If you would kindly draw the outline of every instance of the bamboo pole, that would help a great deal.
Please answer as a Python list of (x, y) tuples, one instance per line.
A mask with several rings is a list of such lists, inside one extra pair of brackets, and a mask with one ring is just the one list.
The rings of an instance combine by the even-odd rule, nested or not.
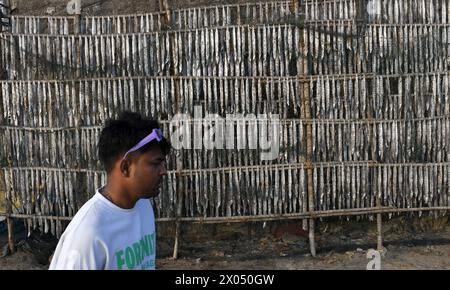
[[(312, 81), (317, 81), (320, 77), (320, 75), (312, 75), (308, 76), (302, 75), (304, 76), (128, 76), (106, 77), (78, 78), (80, 79), (72, 78), (62, 80), (56, 79), (34, 80), (1, 80), (0, 83), (24, 83), (24, 84), (40, 82), (51, 83), (60, 83), (86, 81), (108, 81), (131, 80), (152, 80), (163, 79), (184, 80), (197, 80), (201, 79), (220, 80), (251, 80), (264, 82), (265, 81), (282, 82), (291, 80), (295, 80), (304, 83), (309, 83)], [(391, 75), (381, 74), (377, 76), (386, 79), (395, 79), (401, 77), (424, 77), (432, 75), (441, 76), (449, 76), (450, 72), (420, 73), (390, 74)], [(335, 80), (350, 80), (363, 77), (367, 80), (377, 77), (372, 73), (361, 73), (359, 74), (329, 74), (326, 76), (331, 77)], [(411, 96), (416, 96), (413, 92)], [(3, 37), (0, 33), (0, 39)]]
[[(363, 23), (357, 20), (306, 20), (300, 25), (294, 25), (299, 27), (302, 29), (307, 27), (311, 28), (317, 25), (340, 25), (348, 27), (366, 28), (377, 27), (377, 28), (382, 27), (388, 28), (395, 27), (413, 27), (422, 26), (425, 24), (384, 24), (368, 23), (370, 24)], [(235, 24), (229, 25), (211, 26), (207, 27), (183, 29), (176, 29), (165, 31), (162, 33), (168, 33), (175, 34), (173, 33), (192, 32), (206, 30), (212, 28), (222, 30), (237, 28), (271, 27), (278, 26), (274, 24), (265, 24), (243, 24), (239, 25)], [(28, 36), (32, 35), (37, 36), (62, 37), (57, 34), (41, 33), (37, 34), (23, 33), (18, 33), (17, 36)], [(152, 31), (150, 32), (137, 32), (127, 33), (127, 35), (153, 35), (161, 32), (162, 31)], [(426, 26), (433, 28), (444, 28), (449, 27), (449, 23), (433, 23)], [(342, 34), (338, 36), (342, 36), (356, 38), (360, 37), (358, 34)], [(121, 35), (120, 33), (106, 33), (102, 36), (114, 36)], [(286, 23), (287, 28), (292, 28), (293, 24)], [(320, 30), (319, 32), (330, 33), (324, 30)], [(64, 36), (71, 36), (74, 34), (68, 34)]]
[[(308, 168), (308, 203), (309, 211), (312, 212), (314, 211), (314, 207), (315, 205), (314, 200), (315, 198), (313, 186), (313, 170), (310, 168)], [(309, 237), (311, 254), (313, 257), (316, 255), (315, 242), (315, 221), (313, 217), (312, 216), (309, 220)]]
[[(374, 177), (374, 173), (376, 161), (376, 136), (373, 132), (377, 129), (376, 128), (375, 122), (372, 122), (372, 130), (370, 130), (370, 136), (369, 140), (371, 140), (372, 146), (372, 151), (371, 153), (373, 162), (371, 162), (369, 167), (372, 172), (372, 182), (371, 184), (373, 188), (375, 180)], [(377, 250), (380, 251), (382, 250), (382, 235), (381, 231), (382, 227), (382, 220), (381, 213), (377, 213)], [(376, 198), (376, 208), (382, 209), (381, 200), (381, 192), (375, 192)], [(372, 110), (369, 110), (369, 118), (373, 117), (372, 116)]]
[(174, 247), (173, 254), (172, 258), (174, 259), (178, 259), (179, 240), (180, 232), (180, 222), (177, 220), (176, 219), (175, 226), (175, 236)]
[(35, 214), (37, 215), (23, 214), (17, 214), (1, 213), (0, 211), (0, 216), (8, 217), (12, 218), (25, 219), (31, 218), (40, 219), (52, 220), (63, 221), (68, 221), (72, 220), (72, 217), (58, 216), (49, 216), (41, 215)]
[[(377, 213), (377, 249), (378, 251), (382, 251), (383, 250), (382, 235), (382, 218), (381, 213)], [(380, 208), (381, 210), (381, 199), (379, 196), (377, 199), (377, 208)]]
[[(425, 117), (406, 119), (346, 119), (314, 119), (314, 120), (302, 118), (281, 119), (279, 124), (284, 126), (292, 123), (299, 122), (306, 124), (312, 123), (321, 124), (349, 125), (352, 124), (366, 124), (370, 126), (374, 124), (388, 124), (404, 122), (414, 122), (438, 120), (450, 120), (450, 115), (441, 115), (443, 116)], [(52, 132), (68, 130), (101, 130), (102, 126), (98, 125), (73, 126), (57, 127), (44, 126), (40, 127), (33, 127), (13, 125), (0, 125), (0, 129), (5, 129), (31, 131), (41, 132), (46, 131)], [(435, 162), (419, 163), (397, 162), (395, 163), (389, 163), (377, 164), (381, 166), (385, 164), (390, 165), (401, 165), (418, 164), (429, 165), (442, 164), (444, 165), (450, 162)], [(366, 161), (345, 161), (340, 163), (356, 164), (372, 162), (372, 160)], [(187, 119), (182, 121), (188, 125), (196, 124), (194, 120)], [(171, 121), (166, 120), (162, 120), (158, 123), (165, 125), (170, 124)], [(224, 120), (227, 122), (235, 123), (235, 120)], [(324, 163), (335, 164), (336, 160), (331, 162), (321, 162)], [(265, 121), (271, 119), (266, 119), (260, 118), (259, 121)]]
[[(306, 160), (308, 192), (308, 207), (310, 212), (313, 212), (315, 208), (315, 194), (313, 186), (313, 169), (312, 162), (313, 148), (312, 150), (314, 136), (312, 136), (312, 123), (307, 123), (306, 139), (306, 143), (307, 149)], [(312, 217), (309, 220), (309, 238), (311, 255), (314, 257), (316, 255), (315, 238), (315, 221)], [(306, 90), (307, 86), (305, 84), (304, 95), (303, 93), (305, 119), (311, 119), (310, 97), (309, 90)]]
[[(214, 217), (196, 217), (176, 218), (178, 217), (160, 218), (156, 219), (157, 222), (172, 222), (176, 221), (183, 222), (189, 222), (206, 224), (221, 223), (246, 222), (268, 221), (283, 220), (288, 220), (316, 218), (323, 218), (345, 216), (350, 216), (374, 214), (378, 214), (407, 213), (423, 211), (450, 211), (450, 206), (446, 206), (442, 207), (431, 207), (409, 208), (378, 207), (350, 209), (332, 210), (308, 212), (303, 213), (263, 215), (253, 216), (236, 216)], [(51, 216), (21, 214), (9, 214), (0, 212), (0, 216), (22, 219), (29, 219), (27, 218), (54, 220), (65, 221), (70, 221), (73, 217)]]
[[(450, 115), (442, 115), (442, 116), (414, 118), (408, 119), (350, 119), (315, 119), (314, 120), (301, 118), (280, 119), (280, 125), (284, 126), (292, 123), (301, 122), (305, 124), (311, 123), (322, 124), (348, 125), (353, 124), (365, 124), (371, 126), (374, 124), (388, 124), (406, 122), (414, 122), (438, 120), (450, 120)], [(47, 131), (50, 132), (74, 130), (101, 130), (102, 126), (98, 125), (72, 126), (59, 127), (51, 126), (33, 127), (13, 125), (0, 125), (0, 129), (20, 130), (29, 131), (43, 132)], [(386, 163), (376, 164), (379, 166), (389, 165), (387, 166), (399, 165), (399, 166), (420, 164), (425, 165), (443, 165), (450, 164), (450, 162), (431, 162), (423, 163), (401, 162), (394, 163)], [(353, 164), (360, 164), (372, 162), (372, 160), (363, 161), (344, 161), (338, 163)], [(183, 121), (188, 125), (195, 124), (195, 120), (187, 119)], [(162, 120), (159, 123), (163, 125), (168, 125), (172, 121)], [(328, 162), (320, 162), (323, 164), (321, 165), (332, 164), (336, 165), (337, 161), (332, 161)], [(267, 121), (271, 119), (260, 118), (259, 121)], [(235, 123), (235, 120), (224, 120), (227, 122)], [(46, 167), (38, 167), (42, 169)], [(290, 164), (284, 166), (290, 166)]]
[[(313, 152), (312, 148), (313, 144), (312, 127), (312, 123), (306, 123), (306, 158), (305, 167), (307, 170), (307, 185), (308, 207), (309, 213), (314, 212), (315, 206), (315, 195), (313, 185), (313, 171), (312, 158)], [(306, 83), (303, 88), (303, 92), (302, 97), (304, 119), (309, 120), (311, 119), (311, 114), (309, 88), (309, 84)], [(314, 256), (316, 255), (315, 241), (315, 220), (311, 217), (309, 220), (309, 238), (311, 255)], [(306, 41), (303, 37), (304, 33), (301, 33), (301, 38), (300, 42), (301, 50), (303, 55), (307, 55)], [(302, 71), (299, 73), (303, 75), (309, 73), (307, 65), (307, 62), (303, 60), (303, 65), (299, 65)]]
[[(177, 218), (181, 215), (181, 208), (183, 196), (183, 193), (181, 192), (182, 186), (180, 178), (181, 178), (182, 164), (182, 156), (180, 151), (176, 156), (176, 188), (177, 192), (175, 194), (179, 197), (178, 200), (177, 210), (176, 213), (177, 217), (175, 221), (175, 233), (173, 255), (173, 259), (177, 259), (180, 240), (180, 222)], [(175, 55), (176, 51), (174, 46), (175, 42), (174, 40), (175, 34), (171, 33), (172, 34), (168, 34), (169, 38), (170, 52), (172, 56), (170, 62), (171, 60), (170, 69), (170, 77), (178, 78), (173, 60), (175, 59)], [(165, 28), (169, 28), (171, 21), (170, 8), (167, 0), (160, 0), (160, 10), (164, 12), (162, 18)], [(180, 97), (179, 80), (175, 78), (174, 83), (175, 86), (174, 91), (176, 100), (175, 107), (175, 112), (178, 113), (180, 112)]]
[[(299, 57), (297, 61), (297, 79), (307, 78), (307, 70), (308, 72), (307, 63), (304, 58)], [(303, 30), (300, 30), (299, 34), (300, 34), (299, 50), (302, 52), (302, 56), (307, 54), (307, 50), (305, 45), (306, 41), (303, 37)], [(303, 87), (302, 97), (309, 94), (308, 83), (307, 81)], [(302, 222), (302, 226), (303, 230), (308, 230), (308, 220), (304, 219)], [(297, 9), (297, 10), (301, 9), (301, 5), (299, 8), (299, 1), (293, 0), (293, 7)], [(300, 118), (306, 118), (303, 116), (307, 115), (301, 110), (299, 111)], [(305, 199), (302, 211), (307, 211), (307, 206)], [(304, 102), (304, 98), (302, 98), (303, 108), (305, 111), (306, 106)]]
[[(368, 118), (371, 123), (371, 128), (369, 135), (369, 140), (371, 140), (371, 148), (372, 146), (371, 157), (372, 161), (369, 167), (372, 172), (372, 179), (371, 186), (374, 187), (374, 183), (376, 182), (374, 177), (375, 165), (377, 161), (376, 150), (376, 133), (375, 135), (376, 129), (376, 125), (372, 118), (373, 118), (372, 111), (374, 110), (370, 109), (368, 113)], [(377, 250), (380, 251), (382, 250), (382, 232), (381, 234), (382, 226), (382, 218), (381, 213), (377, 213)], [(381, 201), (381, 189), (378, 189), (378, 192), (375, 192), (376, 198), (376, 207), (380, 209), (382, 208)], [(369, 100), (368, 104), (372, 104), (371, 100)]]
[[(12, 217), (8, 215), (7, 220), (7, 224), (8, 238), (8, 242), (10, 253), (14, 253), (15, 251), (14, 232), (14, 221)], [(7, 211), (10, 213), (12, 213), (12, 201), (11, 203), (9, 196), (6, 201), (7, 201)]]
[(15, 252), (14, 231), (14, 220), (12, 216), (11, 215), (13, 211), (13, 205), (11, 199), (11, 192), (8, 192), (6, 184), (5, 171), (2, 170), (0, 173), (1, 173), (0, 178), (0, 192), (3, 191), (5, 192), (5, 206), (6, 214), (2, 216), (6, 216), (7, 228), (7, 237), (8, 245), (10, 253), (14, 253)]
[(8, 237), (8, 243), (10, 252), (13, 253), (15, 252), (14, 232), (14, 227), (13, 222), (14, 222), (12, 218), (7, 218)]
[[(306, 164), (304, 161), (300, 163), (271, 165), (254, 165), (235, 167), (231, 167), (200, 169), (186, 169), (178, 172), (175, 170), (169, 170), (167, 174), (177, 174), (181, 177), (191, 177), (202, 172), (214, 173), (219, 172), (231, 173), (236, 171), (236, 169), (242, 170), (252, 170), (256, 171), (263, 170), (274, 170), (297, 169), (305, 168)], [(316, 168), (324, 167), (323, 168), (339, 166), (350, 167), (365, 167), (374, 168), (395, 167), (399, 168), (404, 166), (421, 167), (446, 166), (450, 166), (450, 162), (434, 163), (378, 163), (370, 161), (363, 161), (357, 162), (350, 161), (352, 162), (320, 162), (312, 164)], [(52, 172), (63, 172), (86, 173), (100, 174), (104, 172), (100, 170), (77, 169), (65, 168), (67, 169), (46, 167), (13, 167), (9, 168), (5, 167), (0, 169), (15, 172), (26, 170), (34, 170)]]

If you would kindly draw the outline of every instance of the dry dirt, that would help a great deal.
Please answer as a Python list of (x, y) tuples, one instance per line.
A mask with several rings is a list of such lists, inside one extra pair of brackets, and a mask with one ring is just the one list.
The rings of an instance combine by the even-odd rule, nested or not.
[[(157, 269), (189, 269), (196, 270), (213, 269), (217, 270), (248, 269), (263, 270), (282, 269), (286, 270), (297, 269), (355, 269), (364, 270), (370, 260), (366, 256), (368, 250), (376, 247), (376, 228), (374, 222), (348, 221), (317, 222), (317, 255), (313, 258), (309, 253), (309, 246), (306, 232), (299, 230), (300, 222), (276, 222), (268, 223), (263, 227), (264, 223), (186, 226), (182, 230), (178, 260), (171, 259), (173, 247), (172, 225), (159, 226), (159, 237), (157, 241)], [(381, 259), (381, 269), (443, 269), (450, 270), (450, 228), (447, 216), (439, 219), (429, 218), (417, 219), (397, 218), (383, 224), (384, 249)], [(47, 269), (48, 265), (40, 265), (31, 253), (20, 251), (12, 255), (0, 259), (0, 269)], [(5, 241), (3, 236), (0, 240), (0, 246)]]

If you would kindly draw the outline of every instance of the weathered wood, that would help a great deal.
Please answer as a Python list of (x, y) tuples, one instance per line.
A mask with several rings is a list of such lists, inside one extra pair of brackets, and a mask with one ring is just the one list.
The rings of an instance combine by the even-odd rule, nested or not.
[[(9, 216), (6, 218), (7, 222), (8, 242), (9, 249), (11, 253), (14, 253), (15, 251), (14, 230), (14, 219)], [(7, 213), (10, 214), (12, 213), (12, 201), (11, 203), (9, 196), (6, 201), (6, 203)]]
[[(313, 185), (313, 171), (312, 166), (313, 148), (313, 138), (317, 137), (312, 135), (312, 123), (308, 123), (306, 126), (306, 143), (305, 166), (307, 174), (307, 181), (308, 211), (312, 213), (315, 209), (315, 193)], [(303, 118), (307, 120), (311, 120), (311, 107), (310, 92), (312, 88), (308, 88), (305, 84), (304, 89), (302, 96), (303, 110)], [(309, 237), (310, 249), (312, 256), (316, 256), (315, 241), (315, 221), (311, 218), (309, 221)], [(302, 51), (306, 52), (306, 44), (307, 40), (303, 39), (300, 45), (302, 45)], [(308, 68), (304, 66), (303, 74), (309, 74)]]
[[(377, 249), (378, 251), (382, 251), (383, 250), (382, 233), (382, 217), (381, 213), (377, 213)], [(381, 199), (379, 198), (377, 198), (377, 207), (381, 209)]]

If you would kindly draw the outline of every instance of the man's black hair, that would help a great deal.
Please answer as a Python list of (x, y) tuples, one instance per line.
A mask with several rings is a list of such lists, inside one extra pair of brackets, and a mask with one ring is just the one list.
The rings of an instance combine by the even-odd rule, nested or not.
[[(152, 132), (153, 129), (160, 128), (159, 123), (155, 120), (143, 117), (138, 113), (127, 111), (121, 113), (118, 119), (108, 120), (100, 135), (98, 146), (98, 154), (105, 170), (109, 173), (112, 169), (115, 161), (120, 158), (130, 149)], [(155, 139), (136, 151), (142, 153), (149, 151), (155, 144), (159, 146), (164, 155), (166, 155), (170, 152), (171, 146), (170, 142), (165, 137), (159, 142)]]

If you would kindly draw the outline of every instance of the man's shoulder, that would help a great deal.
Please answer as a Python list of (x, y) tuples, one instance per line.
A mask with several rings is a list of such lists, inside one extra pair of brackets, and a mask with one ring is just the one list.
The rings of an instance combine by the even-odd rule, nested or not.
[(101, 226), (100, 224), (102, 213), (104, 210), (102, 207), (100, 202), (94, 196), (85, 203), (78, 211), (73, 218), (68, 228), (74, 231), (81, 229), (83, 230), (94, 229)]

